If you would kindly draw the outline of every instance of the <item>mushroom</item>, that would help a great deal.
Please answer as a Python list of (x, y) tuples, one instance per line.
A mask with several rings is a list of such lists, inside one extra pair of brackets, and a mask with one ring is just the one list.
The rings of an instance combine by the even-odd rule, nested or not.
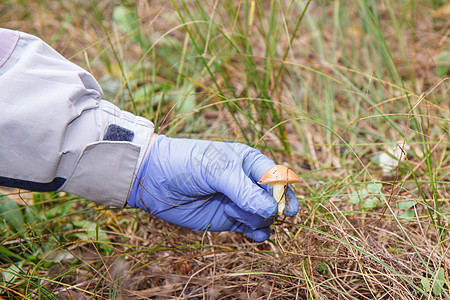
[(281, 165), (276, 165), (265, 172), (261, 178), (258, 182), (260, 184), (273, 186), (273, 198), (277, 201), (278, 205), (278, 214), (281, 215), (284, 213), (285, 205), (285, 194), (288, 184), (300, 182), (300, 179), (292, 170), (285, 166)]

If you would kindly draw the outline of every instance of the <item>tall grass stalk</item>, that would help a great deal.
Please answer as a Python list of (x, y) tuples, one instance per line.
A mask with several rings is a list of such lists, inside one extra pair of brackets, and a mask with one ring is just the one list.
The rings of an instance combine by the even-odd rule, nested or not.
[[(270, 241), (258, 245), (238, 234), (201, 232), (194, 233), (166, 223), (137, 210), (104, 208), (64, 193), (33, 193), (0, 189), (0, 297), (23, 299), (93, 298), (220, 297), (336, 299), (341, 295), (349, 299), (443, 299), (449, 296), (449, 184), (448, 80), (437, 72), (437, 56), (441, 58), (444, 20), (435, 13), (444, 3), (440, 1), (394, 1), (356, 0), (316, 1), (205, 1), (193, 0), (109, 2), (89, 0), (42, 2), (7, 0), (0, 9), (0, 25), (37, 34), (76, 63), (88, 68), (103, 86), (105, 97), (125, 109), (152, 120), (158, 132), (172, 136), (242, 142), (252, 146), (301, 174), (304, 180), (296, 189), (301, 209), (297, 217), (277, 219)], [(391, 154), (390, 170), (384, 170), (380, 157), (399, 147), (403, 149), (400, 158)]]

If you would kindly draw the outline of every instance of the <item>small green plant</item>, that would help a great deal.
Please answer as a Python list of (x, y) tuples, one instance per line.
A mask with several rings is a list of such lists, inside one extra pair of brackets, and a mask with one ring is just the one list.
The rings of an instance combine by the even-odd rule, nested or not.
[(444, 294), (446, 298), (449, 298), (449, 293), (445, 289), (445, 272), (443, 268), (441, 267), (432, 275), (431, 279), (423, 277), (421, 281), (422, 286), (425, 291), (431, 294), (432, 293), (435, 297), (439, 297), (442, 294)]
[(373, 209), (377, 207), (379, 203), (379, 195), (381, 192), (382, 184), (380, 183), (369, 183), (366, 188), (364, 188), (355, 192), (350, 195), (350, 203), (353, 204), (361, 204), (362, 208), (365, 209)]
[(67, 259), (74, 260), (73, 256), (66, 248), (75, 243), (86, 241), (93, 243), (97, 243), (107, 256), (112, 251), (109, 245), (110, 241), (108, 237), (99, 227), (96, 223), (86, 220), (72, 220), (67, 218), (72, 212), (76, 203), (61, 196), (57, 193), (34, 193), (30, 203), (24, 200), (19, 204), (8, 196), (0, 193), (0, 276), (0, 286), (4, 287), (7, 293), (11, 288), (14, 292), (9, 295), (20, 295), (17, 288), (25, 283), (37, 287), (39, 292), (50, 296), (52, 290), (40, 285), (39, 273)]
[(254, 244), (237, 234), (195, 233), (178, 228), (135, 210), (110, 210), (95, 206), (73, 196), (55, 193), (35, 194), (26, 201), (0, 195), (0, 297), (53, 299), (91, 297), (184, 298), (206, 296), (210, 298), (304, 298), (333, 299), (339, 296), (350, 299), (448, 299), (449, 202), (448, 51), (445, 47), (447, 21), (444, 1), (341, 0), (331, 1), (201, 1), (197, 0), (104, 2), (95, 0), (55, 1), (30, 1), (7, 0), (2, 2), (0, 24), (39, 35), (71, 60), (91, 71), (99, 81), (107, 99), (124, 109), (152, 120), (157, 132), (168, 136), (243, 142), (257, 148), (281, 164), (286, 164), (304, 180), (295, 186), (301, 207), (299, 217), (279, 218), (273, 228), (273, 239), (263, 244)]

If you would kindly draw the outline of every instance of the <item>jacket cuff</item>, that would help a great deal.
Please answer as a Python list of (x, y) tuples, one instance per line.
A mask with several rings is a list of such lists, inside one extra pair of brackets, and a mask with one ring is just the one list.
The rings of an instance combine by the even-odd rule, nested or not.
[(61, 189), (63, 191), (72, 193), (95, 202), (99, 204), (118, 207), (124, 207), (131, 189), (140, 151), (140, 147), (134, 143), (126, 142), (117, 142), (101, 141), (90, 144), (86, 146), (76, 164), (73, 172)]
[(67, 159), (63, 156), (59, 165), (63, 168), (65, 164), (72, 165), (72, 172), (65, 183), (59, 190), (72, 193), (102, 205), (124, 207), (127, 203), (138, 169), (142, 162), (153, 134), (153, 124), (148, 120), (119, 109), (112, 103), (102, 100), (94, 113), (97, 127), (103, 128), (100, 140), (89, 143), (84, 147), (74, 165), (69, 155)]

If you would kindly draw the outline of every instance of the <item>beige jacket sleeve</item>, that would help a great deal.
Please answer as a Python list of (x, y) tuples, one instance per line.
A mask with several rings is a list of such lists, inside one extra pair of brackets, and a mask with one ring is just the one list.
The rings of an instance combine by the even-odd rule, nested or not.
[(101, 204), (121, 207), (126, 204), (137, 170), (144, 156), (153, 132), (153, 124), (148, 120), (121, 110), (113, 104), (102, 99), (103, 95), (100, 87), (94, 78), (83, 69), (70, 62), (41, 40), (29, 34), (10, 30), (0, 29), (0, 185), (39, 191), (64, 191), (72, 193)]

